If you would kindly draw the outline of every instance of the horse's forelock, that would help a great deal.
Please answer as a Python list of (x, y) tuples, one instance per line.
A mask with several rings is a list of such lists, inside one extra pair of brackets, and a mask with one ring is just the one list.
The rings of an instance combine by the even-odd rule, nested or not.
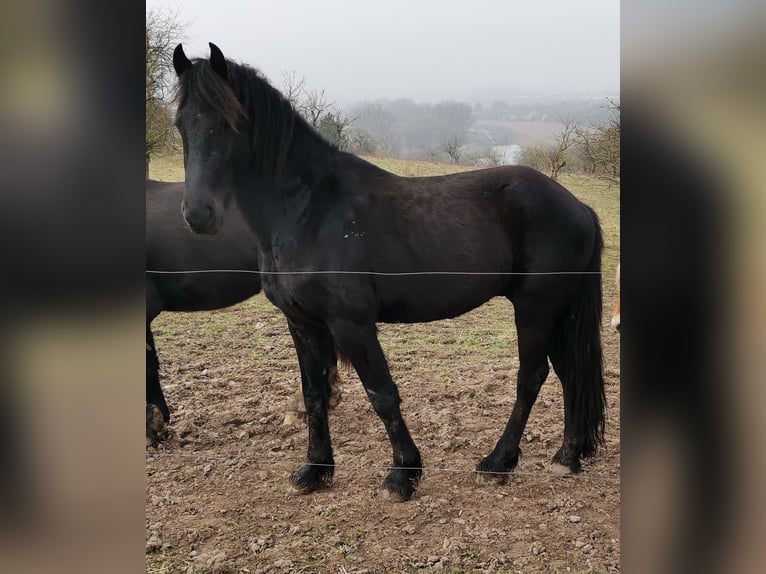
[(238, 129), (248, 116), (244, 106), (240, 101), (231, 85), (213, 70), (208, 60), (195, 59), (191, 68), (180, 78), (179, 87), (179, 102), (182, 107), (187, 98), (192, 97), (199, 99), (222, 115), (233, 129)]
[(253, 137), (254, 155), (263, 174), (272, 176), (280, 170), (284, 163), (287, 150), (292, 139), (294, 123), (297, 115), (287, 100), (255, 69), (227, 60), (228, 79), (224, 80), (212, 67), (208, 60), (196, 59), (193, 66), (179, 80), (179, 110), (188, 97), (197, 98), (223, 115), (232, 127), (238, 130), (246, 124)]

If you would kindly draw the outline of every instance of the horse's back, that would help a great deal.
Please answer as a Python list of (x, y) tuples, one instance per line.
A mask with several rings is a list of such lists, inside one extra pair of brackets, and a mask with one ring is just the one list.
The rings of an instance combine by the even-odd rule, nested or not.
[(594, 226), (589, 210), (566, 189), (537, 171), (518, 166), (484, 169), (443, 176), (407, 178), (378, 172), (363, 164), (357, 173), (352, 173), (340, 182), (349, 200), (331, 217), (324, 217), (324, 233), (316, 243), (326, 246), (327, 257), (338, 257), (337, 268), (362, 268), (367, 271), (412, 274), (403, 276), (373, 276), (368, 296), (376, 300), (379, 321), (421, 322), (456, 316), (480, 305), (494, 296), (511, 294), (520, 282), (534, 283), (535, 279), (515, 274), (584, 269), (593, 246)]
[[(461, 252), (485, 266), (486, 270), (508, 270), (511, 265), (517, 270), (535, 271), (548, 265), (584, 265), (592, 249), (596, 234), (593, 211), (562, 185), (536, 170), (523, 166), (501, 166), (444, 176), (415, 178), (405, 182), (407, 192), (399, 203), (399, 211), (412, 229), (418, 229), (417, 241), (441, 242), (442, 257), (453, 257)], [(431, 251), (438, 252), (435, 244)]]

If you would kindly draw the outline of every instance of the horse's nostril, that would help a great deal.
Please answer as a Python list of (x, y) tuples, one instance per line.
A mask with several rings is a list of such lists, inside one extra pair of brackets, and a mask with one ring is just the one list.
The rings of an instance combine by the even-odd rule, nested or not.
[(213, 202), (198, 204), (191, 209), (187, 203), (183, 212), (184, 218), (193, 231), (197, 233), (210, 234), (215, 233), (217, 228), (216, 221), (216, 208)]

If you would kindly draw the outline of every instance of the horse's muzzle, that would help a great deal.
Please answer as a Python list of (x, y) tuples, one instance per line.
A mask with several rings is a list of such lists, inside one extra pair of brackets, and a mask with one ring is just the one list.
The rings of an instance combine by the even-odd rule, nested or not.
[(197, 206), (193, 209), (189, 209), (188, 204), (184, 203), (182, 209), (184, 218), (189, 226), (195, 233), (202, 234), (214, 234), (219, 231), (221, 224), (220, 218), (217, 217), (215, 207), (213, 203), (208, 203)]

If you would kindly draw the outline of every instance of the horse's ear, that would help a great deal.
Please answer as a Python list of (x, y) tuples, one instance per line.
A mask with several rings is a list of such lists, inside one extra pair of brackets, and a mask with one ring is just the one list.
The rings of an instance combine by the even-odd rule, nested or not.
[(209, 44), (211, 53), (210, 54), (210, 63), (213, 70), (226, 81), (228, 77), (227, 72), (227, 65), (223, 54), (219, 48), (211, 42)]
[(192, 64), (183, 51), (182, 44), (179, 43), (175, 49), (173, 53), (173, 65), (176, 73), (179, 77), (183, 75), (186, 71), (192, 67)]

